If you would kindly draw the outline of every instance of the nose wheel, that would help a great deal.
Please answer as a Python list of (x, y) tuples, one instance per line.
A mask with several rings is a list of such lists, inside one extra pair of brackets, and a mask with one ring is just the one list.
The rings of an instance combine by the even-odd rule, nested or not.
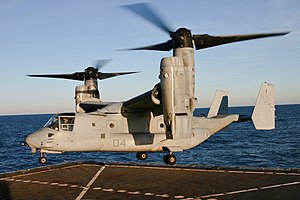
[(41, 153), (39, 159), (39, 163), (44, 164), (47, 162), (46, 154), (45, 153)]

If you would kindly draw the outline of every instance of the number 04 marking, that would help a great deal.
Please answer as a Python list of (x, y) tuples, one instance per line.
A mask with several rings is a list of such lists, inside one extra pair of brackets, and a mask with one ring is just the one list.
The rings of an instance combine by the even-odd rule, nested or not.
[(118, 139), (114, 139), (113, 142), (113, 147), (121, 147), (119, 146), (124, 147), (126, 146), (126, 144), (125, 140), (121, 140), (121, 141)]

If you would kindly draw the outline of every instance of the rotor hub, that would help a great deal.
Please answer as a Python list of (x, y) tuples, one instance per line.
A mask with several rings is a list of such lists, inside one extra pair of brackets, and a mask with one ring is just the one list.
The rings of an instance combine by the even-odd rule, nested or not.
[(97, 76), (98, 70), (92, 67), (89, 67), (85, 69), (85, 79), (97, 79)]
[(192, 47), (193, 48), (192, 36), (191, 31), (185, 28), (180, 28), (175, 32), (171, 32), (170, 35), (171, 39), (172, 38), (173, 42), (173, 46), (174, 50), (176, 48), (188, 47)]

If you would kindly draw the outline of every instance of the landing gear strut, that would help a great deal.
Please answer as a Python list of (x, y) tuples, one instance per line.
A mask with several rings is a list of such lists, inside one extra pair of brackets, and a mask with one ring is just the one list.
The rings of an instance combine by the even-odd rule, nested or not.
[(146, 152), (137, 152), (136, 157), (138, 158), (136, 159), (142, 160), (146, 160), (148, 156)]
[(170, 154), (165, 155), (163, 158), (164, 163), (167, 164), (174, 165), (176, 162), (176, 156), (172, 153), (174, 152), (170, 152)]
[(47, 162), (46, 153), (42, 153), (41, 151), (39, 159), (39, 163), (44, 164)]

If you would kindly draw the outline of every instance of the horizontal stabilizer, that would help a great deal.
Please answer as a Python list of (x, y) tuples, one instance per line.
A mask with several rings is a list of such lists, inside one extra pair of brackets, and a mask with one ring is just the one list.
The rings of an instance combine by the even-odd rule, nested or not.
[(252, 120), (254, 125), (256, 129), (261, 130), (270, 130), (275, 128), (275, 98), (274, 85), (264, 82), (266, 83), (262, 83), (257, 99), (252, 116)]
[(224, 115), (228, 114), (228, 92), (220, 90), (217, 90), (213, 99), (209, 112), (207, 117), (210, 118), (219, 115)]

